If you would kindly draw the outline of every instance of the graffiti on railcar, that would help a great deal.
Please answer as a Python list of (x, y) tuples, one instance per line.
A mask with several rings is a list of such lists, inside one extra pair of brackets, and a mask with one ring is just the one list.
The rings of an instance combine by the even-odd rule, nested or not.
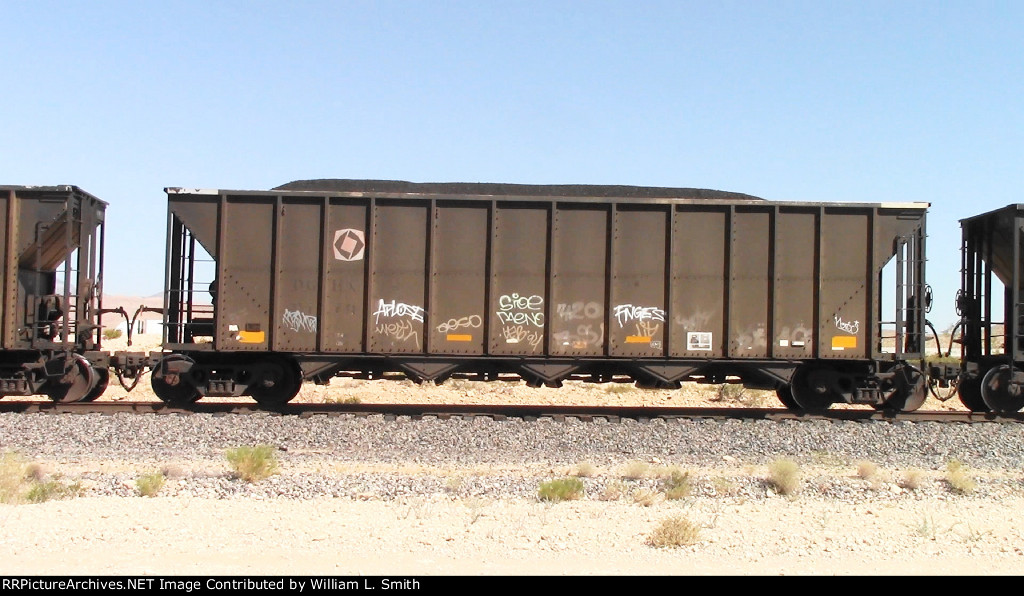
[(424, 319), (424, 310), (421, 306), (409, 304), (395, 300), (388, 301), (380, 299), (376, 310), (373, 314), (374, 318), (375, 332), (379, 335), (389, 337), (398, 342), (404, 342), (411, 343), (417, 347), (420, 347), (419, 328), (413, 323), (422, 323)]
[(535, 294), (529, 296), (513, 293), (501, 295), (499, 299), (499, 308), (497, 315), (501, 324), (525, 325), (539, 327), (544, 327), (544, 314), (543, 310), (544, 300), (541, 296)]
[(318, 320), (316, 316), (312, 315), (308, 315), (299, 310), (291, 310), (285, 309), (282, 318), (282, 324), (293, 331), (298, 332), (303, 332), (316, 333), (318, 325)]
[(621, 328), (631, 321), (646, 321), (650, 320), (664, 322), (666, 313), (663, 309), (652, 306), (644, 306), (628, 304), (614, 306), (613, 315)]
[(589, 320), (603, 318), (603, 309), (600, 303), (595, 301), (586, 302), (580, 301), (570, 303), (561, 303), (557, 305), (556, 310), (558, 318), (563, 321), (584, 320)]
[(843, 319), (839, 315), (835, 315), (834, 318), (835, 327), (841, 331), (855, 335), (859, 333), (859, 327), (860, 325), (859, 320), (847, 321)]
[(543, 339), (543, 335), (541, 331), (535, 330), (522, 325), (504, 326), (502, 333), (507, 344), (524, 344), (531, 347), (531, 351), (535, 351), (540, 345)]
[(457, 318), (452, 318), (447, 321), (443, 322), (436, 327), (437, 332), (442, 333), (448, 333), (463, 329), (476, 329), (482, 327), (482, 317), (476, 314)]
[(375, 323), (379, 323), (381, 317), (388, 318), (399, 318), (406, 317), (413, 321), (419, 322), (423, 322), (423, 316), (424, 310), (422, 307), (408, 304), (394, 300), (387, 302), (380, 298), (377, 309), (373, 314), (375, 318)]

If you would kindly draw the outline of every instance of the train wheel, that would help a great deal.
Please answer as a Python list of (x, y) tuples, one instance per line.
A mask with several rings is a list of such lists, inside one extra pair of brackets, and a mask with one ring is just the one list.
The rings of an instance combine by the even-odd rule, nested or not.
[(58, 380), (49, 384), (47, 390), (47, 394), (53, 402), (76, 402), (83, 401), (93, 391), (97, 384), (97, 378), (96, 371), (85, 358), (75, 354), (72, 358), (71, 365), (67, 367), (65, 375)]
[(998, 413), (1014, 413), (1024, 407), (1024, 395), (1019, 384), (1013, 383), (1013, 376), (1017, 371), (1009, 365), (1002, 365), (993, 368), (986, 373), (981, 384), (981, 396), (986, 406), (992, 411)]
[(790, 386), (793, 399), (798, 409), (810, 412), (827, 410), (833, 403), (844, 400), (832, 388), (831, 377), (834, 373), (826, 368), (812, 368), (802, 367), (797, 369)]
[(82, 401), (85, 402), (92, 402), (101, 396), (109, 385), (109, 370), (105, 368), (94, 368), (97, 378), (96, 385)]
[(801, 409), (800, 407), (794, 399), (792, 393), (792, 389), (790, 385), (781, 385), (776, 388), (777, 396), (782, 404), (787, 408), (793, 410)]
[(200, 398), (202, 393), (184, 378), (193, 364), (192, 360), (184, 356), (176, 354), (172, 354), (162, 359), (153, 370), (151, 377), (151, 385), (158, 398), (171, 405), (184, 406), (195, 402)]
[(958, 396), (963, 405), (973, 412), (986, 412), (990, 410), (982, 398), (981, 389), (981, 376), (969, 378), (961, 377), (958, 382), (957, 387)]
[(288, 360), (278, 359), (258, 363), (254, 368), (256, 380), (249, 386), (249, 393), (258, 404), (269, 407), (279, 406), (287, 403), (296, 396), (301, 387), (302, 377), (296, 365)]
[(923, 375), (915, 375), (914, 383), (910, 383), (905, 381), (899, 383), (899, 386), (894, 393), (894, 395), (878, 408), (890, 413), (911, 412), (918, 410), (926, 401), (928, 394), (928, 388), (926, 380)]

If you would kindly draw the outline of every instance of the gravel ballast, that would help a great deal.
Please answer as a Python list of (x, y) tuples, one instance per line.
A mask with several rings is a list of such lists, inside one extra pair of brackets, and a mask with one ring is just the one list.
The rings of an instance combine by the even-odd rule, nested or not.
[[(1024, 499), (1024, 425), (1013, 423), (804, 422), (683, 420), (623, 421), (448, 419), (369, 416), (101, 415), (0, 414), (0, 446), (38, 464), (51, 477), (82, 486), (82, 497), (30, 505), (0, 505), (0, 538), (11, 555), (0, 561), (0, 573), (267, 573), (271, 574), (658, 573), (1021, 573), (1024, 526), (1015, 514)], [(281, 473), (255, 484), (233, 478), (223, 453), (227, 448), (267, 443), (278, 448)], [(646, 542), (659, 522), (681, 515), (701, 526), (699, 542), (679, 548), (654, 548)], [(537, 499), (539, 483), (586, 470), (582, 500), (548, 504)], [(801, 466), (800, 492), (781, 496), (767, 479), (769, 464), (780, 458), (790, 458)], [(663, 479), (672, 468), (689, 472), (693, 490), (684, 499), (665, 500)], [(135, 479), (161, 469), (169, 478), (156, 498), (139, 497)], [(976, 487), (964, 494), (946, 481), (946, 465), (954, 459), (963, 463)], [(857, 472), (862, 460), (879, 467), (871, 478)]]

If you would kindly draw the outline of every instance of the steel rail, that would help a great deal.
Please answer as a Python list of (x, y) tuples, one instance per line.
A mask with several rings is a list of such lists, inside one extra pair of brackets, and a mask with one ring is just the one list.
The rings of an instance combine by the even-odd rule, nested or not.
[(316, 404), (306, 403), (290, 404), (276, 408), (266, 408), (254, 403), (199, 402), (185, 407), (172, 406), (161, 402), (92, 402), (60, 403), (48, 401), (0, 401), (0, 413), (107, 414), (125, 413), (178, 415), (197, 414), (223, 415), (228, 414), (250, 415), (259, 413), (305, 417), (317, 415), (338, 416), (343, 415), (423, 418), (488, 417), (499, 420), (511, 418), (529, 421), (544, 418), (559, 420), (573, 418), (585, 421), (600, 419), (611, 421), (626, 419), (642, 421), (661, 419), (815, 420), (969, 423), (984, 422), (1024, 422), (1024, 412), (1007, 415), (961, 411), (921, 411), (897, 414), (865, 409), (835, 409), (811, 413), (775, 408), (659, 407), (527, 405), (435, 404)]

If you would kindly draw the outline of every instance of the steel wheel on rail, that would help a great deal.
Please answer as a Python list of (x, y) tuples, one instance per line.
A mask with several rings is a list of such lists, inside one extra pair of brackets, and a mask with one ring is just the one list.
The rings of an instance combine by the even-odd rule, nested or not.
[(793, 399), (798, 409), (810, 412), (827, 410), (833, 403), (844, 401), (841, 396), (833, 389), (831, 376), (835, 373), (827, 368), (819, 367), (801, 366), (794, 374), (790, 386)]
[(297, 364), (281, 357), (256, 363), (252, 368), (255, 378), (254, 382), (249, 386), (249, 393), (257, 403), (263, 406), (272, 407), (284, 405), (296, 396), (302, 385), (302, 376)]
[(182, 355), (172, 354), (162, 358), (153, 371), (151, 377), (151, 385), (158, 398), (170, 405), (182, 406), (194, 403), (202, 397), (201, 393), (188, 379), (188, 374), (194, 364), (192, 360)]
[(918, 410), (926, 401), (928, 394), (928, 386), (924, 375), (918, 374), (916, 370), (908, 371), (904, 370), (904, 374), (910, 374), (910, 378), (900, 378), (892, 397), (876, 408), (890, 413), (911, 412)]
[(48, 384), (46, 391), (50, 399), (55, 402), (77, 402), (85, 400), (95, 388), (97, 384), (97, 376), (96, 371), (85, 358), (79, 355), (72, 355), (70, 363), (65, 363), (65, 374), (59, 379)]
[(101, 396), (109, 385), (109, 370), (105, 368), (94, 367), (94, 371), (96, 375), (97, 379), (95, 387), (80, 401), (87, 402), (92, 402)]
[(777, 396), (781, 403), (787, 408), (791, 410), (797, 410), (801, 408), (794, 399), (792, 393), (792, 389), (790, 385), (781, 385), (776, 388)]
[(976, 377), (961, 377), (958, 382), (957, 389), (958, 396), (963, 405), (973, 412), (986, 412), (991, 410), (982, 397), (981, 384), (982, 376)]
[(1018, 412), (1024, 405), (1024, 393), (1020, 384), (1014, 382), (1013, 377), (1018, 372), (1014, 367), (1007, 365), (1002, 365), (993, 368), (986, 373), (981, 384), (981, 396), (986, 406), (993, 412), (1005, 414)]

